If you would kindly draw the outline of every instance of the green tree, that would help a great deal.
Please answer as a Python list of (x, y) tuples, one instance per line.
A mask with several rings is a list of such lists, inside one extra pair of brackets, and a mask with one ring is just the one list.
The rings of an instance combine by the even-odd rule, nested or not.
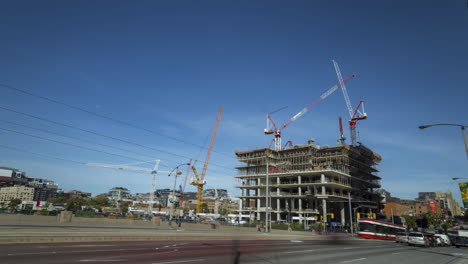
[(126, 215), (128, 213), (129, 207), (127, 204), (123, 204), (122, 206), (121, 204), (120, 210), (122, 215)]
[(98, 196), (100, 197), (96, 197), (89, 200), (89, 205), (95, 208), (100, 210), (104, 207), (106, 207), (110, 206), (110, 204), (108, 198), (103, 196)]
[(87, 201), (84, 198), (80, 197), (75, 197), (67, 201), (66, 206), (66, 210), (73, 211), (81, 210), (83, 205), (84, 206), (87, 205)]
[(417, 216), (404, 215), (402, 216), (405, 220), (405, 223), (408, 228), (413, 228), (417, 227)]
[(22, 200), (18, 198), (14, 198), (9, 201), (8, 208), (11, 210), (16, 210), (19, 204), (20, 205), (22, 202)]

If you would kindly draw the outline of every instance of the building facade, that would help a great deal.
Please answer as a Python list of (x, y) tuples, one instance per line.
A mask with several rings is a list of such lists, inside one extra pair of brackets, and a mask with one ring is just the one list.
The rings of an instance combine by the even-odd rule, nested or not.
[(19, 199), (22, 201), (33, 201), (34, 192), (34, 188), (25, 186), (13, 186), (11, 187), (4, 187), (0, 188), (0, 201), (4, 204), (9, 201), (13, 199)]
[(235, 187), (240, 189), (238, 214), (254, 214), (255, 220), (264, 221), (268, 210), (269, 216), (272, 221), (285, 222), (312, 220), (328, 222), (340, 222), (344, 225), (349, 223), (350, 216), (348, 208), (350, 203), (354, 214), (366, 213), (372, 216), (377, 210), (382, 195), (374, 193), (373, 189), (380, 188), (380, 177), (375, 174), (379, 171), (375, 168), (381, 160), (381, 156), (362, 145), (355, 146), (343, 145), (332, 147), (315, 145), (312, 139), (308, 144), (278, 151), (267, 148), (244, 151), (239, 151), (235, 153), (241, 165), (237, 167), (237, 178), (240, 184)]

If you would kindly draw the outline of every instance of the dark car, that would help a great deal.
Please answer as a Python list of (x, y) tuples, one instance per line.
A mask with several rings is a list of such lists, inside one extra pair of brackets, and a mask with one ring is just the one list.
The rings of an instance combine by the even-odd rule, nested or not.
[(457, 248), (462, 247), (468, 247), (468, 237), (463, 237), (457, 236), (454, 240), (454, 244)]

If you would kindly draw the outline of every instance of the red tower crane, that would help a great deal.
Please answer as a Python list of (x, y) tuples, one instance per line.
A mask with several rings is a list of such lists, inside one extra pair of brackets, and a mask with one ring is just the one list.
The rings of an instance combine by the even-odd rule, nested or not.
[(274, 134), (275, 150), (279, 151), (282, 149), (281, 144), (281, 131), (286, 127), (303, 115), (319, 103), (325, 99), (340, 87), (344, 86), (346, 82), (355, 77), (355, 73), (343, 79), (339, 79), (341, 80), (335, 85), (322, 94), (321, 96), (311, 103), (305, 107), (298, 113), (284, 123), (281, 127), (277, 128), (275, 123), (272, 118), (270, 114), (267, 114), (267, 122), (266, 127), (263, 132), (268, 135), (270, 134)]
[[(351, 143), (352, 147), (357, 145), (356, 130), (356, 125), (358, 120), (362, 120), (367, 119), (367, 115), (364, 110), (364, 100), (362, 99), (361, 98), (356, 108), (353, 111), (350, 101), (344, 81), (341, 86), (344, 97), (348, 110), (350, 117), (349, 123), (351, 138)], [(342, 77), (340, 69), (337, 62), (333, 60), (332, 61), (338, 78), (340, 82), (341, 84), (342, 82)], [(362, 111), (359, 111), (360, 106), (362, 109)]]

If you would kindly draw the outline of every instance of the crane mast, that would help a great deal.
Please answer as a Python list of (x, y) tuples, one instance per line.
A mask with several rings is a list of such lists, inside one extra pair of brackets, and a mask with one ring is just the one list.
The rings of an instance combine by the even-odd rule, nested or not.
[[(367, 115), (364, 110), (364, 103), (363, 105), (364, 100), (362, 98), (355, 109), (356, 110), (353, 110), (349, 97), (346, 87), (343, 81), (340, 69), (338, 63), (334, 60), (332, 60), (338, 79), (343, 85), (341, 86), (346, 105), (350, 116), (349, 125), (350, 129), (351, 141), (351, 145), (356, 147), (357, 143), (356, 128), (356, 123), (358, 120), (362, 120), (367, 119)], [(362, 108), (362, 113), (360, 110), (359, 112), (360, 105)], [(344, 143), (344, 138), (343, 141)]]
[(201, 213), (203, 200), (203, 186), (207, 183), (204, 180), (208, 166), (211, 155), (214, 145), (221, 117), (223, 109), (225, 108), (221, 107), (220, 107), (215, 124), (210, 143), (201, 175), (198, 174), (196, 169), (195, 166), (191, 166), (194, 173), (195, 178), (189, 183), (192, 185), (197, 186), (197, 202), (196, 213)]

